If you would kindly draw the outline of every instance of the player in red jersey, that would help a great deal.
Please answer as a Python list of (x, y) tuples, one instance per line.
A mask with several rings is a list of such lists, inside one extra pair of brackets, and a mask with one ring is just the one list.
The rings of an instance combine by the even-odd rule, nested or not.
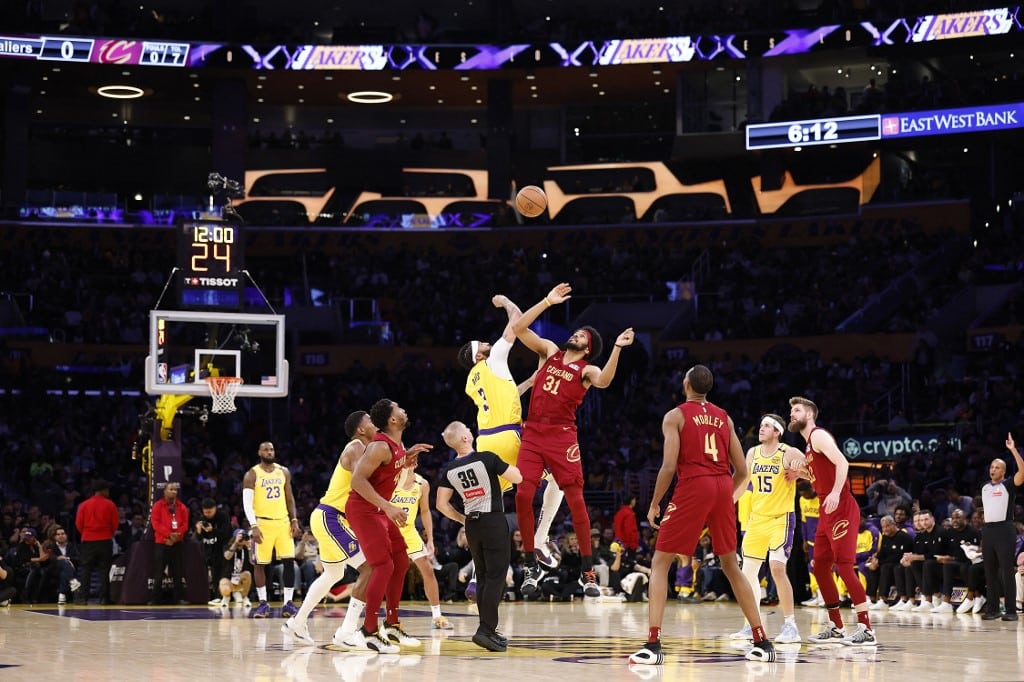
[[(406, 412), (395, 402), (382, 398), (371, 408), (370, 419), (379, 430), (367, 446), (355, 465), (352, 478), (352, 491), (346, 504), (346, 517), (356, 535), (371, 540), (360, 544), (372, 572), (366, 589), (364, 622), (362, 628), (346, 637), (342, 646), (349, 649), (374, 651), (380, 653), (398, 653), (400, 646), (419, 646), (420, 642), (402, 629), (398, 616), (399, 603), (409, 562), (406, 545), (400, 529), (406, 522), (406, 511), (390, 502), (404, 467), (415, 467), (418, 453), (433, 449), (429, 444), (417, 444), (406, 450), (401, 442), (402, 434), (408, 422)], [(381, 603), (386, 598), (385, 625), (379, 629), (378, 614)]]
[[(713, 374), (706, 366), (696, 365), (685, 374), (683, 385), (686, 401), (665, 413), (662, 425), (664, 439), (663, 458), (648, 514), (651, 527), (660, 528), (656, 544), (649, 586), (649, 636), (646, 644), (628, 659), (634, 664), (657, 665), (665, 662), (660, 640), (668, 586), (668, 574), (676, 555), (692, 556), (705, 525), (709, 530), (715, 552), (743, 612), (751, 626), (754, 645), (744, 656), (750, 660), (770, 662), (776, 660), (775, 648), (765, 635), (753, 589), (740, 570), (736, 554), (737, 542), (737, 521), (735, 504), (745, 488), (747, 471), (746, 458), (730, 417), (723, 409), (705, 400), (714, 383)], [(660, 505), (672, 482), (677, 477), (675, 492), (663, 516)]]
[[(788, 431), (800, 434), (806, 441), (805, 456), (795, 461), (787, 478), (803, 477), (810, 481), (821, 501), (814, 546), (813, 570), (831, 622), (819, 633), (808, 638), (813, 643), (839, 643), (852, 646), (874, 646), (877, 642), (870, 622), (866, 592), (854, 571), (858, 530), (860, 526), (860, 509), (851, 491), (847, 477), (849, 465), (831, 433), (815, 424), (819, 409), (811, 400), (798, 396), (790, 399), (791, 410)], [(857, 627), (851, 634), (845, 631), (840, 610), (840, 598), (832, 573), (833, 565), (847, 587), (857, 615)]]
[[(513, 331), (524, 344), (538, 354), (543, 362), (535, 377), (517, 465), (524, 477), (516, 492), (516, 513), (527, 563), (521, 588), (522, 594), (528, 597), (537, 593), (540, 573), (534, 550), (535, 523), (533, 501), (542, 475), (546, 467), (566, 497), (576, 535), (582, 539), (590, 536), (590, 521), (583, 495), (583, 477), (576, 422), (576, 411), (590, 387), (606, 388), (614, 377), (622, 347), (632, 344), (635, 336), (631, 327), (620, 333), (604, 368), (589, 363), (601, 355), (602, 341), (597, 331), (589, 326), (576, 330), (562, 348), (531, 331), (529, 327), (548, 307), (568, 301), (572, 289), (568, 283), (560, 283), (513, 323)], [(582, 573), (580, 580), (585, 595), (595, 597), (601, 595), (593, 568), (590, 543), (581, 543)]]

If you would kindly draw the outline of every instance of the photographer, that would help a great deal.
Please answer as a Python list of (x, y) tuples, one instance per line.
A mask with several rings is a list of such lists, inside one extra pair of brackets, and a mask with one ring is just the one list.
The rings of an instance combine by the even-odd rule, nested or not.
[(218, 580), (225, 572), (223, 548), (232, 540), (232, 530), (230, 520), (226, 512), (218, 509), (215, 501), (210, 497), (203, 499), (201, 516), (194, 525), (195, 536), (201, 545), (208, 572), (211, 595), (215, 592)]
[(236, 529), (231, 541), (224, 550), (222, 554), (224, 571), (220, 576), (218, 588), (221, 596), (210, 601), (210, 606), (228, 607), (232, 598), (236, 602), (241, 602), (244, 608), (251, 608), (249, 594), (252, 584), (252, 560), (251, 539), (248, 532), (242, 529)]

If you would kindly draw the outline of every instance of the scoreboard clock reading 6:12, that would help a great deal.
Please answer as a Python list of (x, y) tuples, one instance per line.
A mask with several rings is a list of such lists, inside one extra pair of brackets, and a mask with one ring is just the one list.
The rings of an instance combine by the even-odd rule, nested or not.
[(214, 221), (187, 221), (179, 225), (178, 261), (181, 301), (185, 306), (214, 307), (233, 307), (239, 304), (244, 260), (244, 246), (242, 238), (242, 228), (237, 224)]

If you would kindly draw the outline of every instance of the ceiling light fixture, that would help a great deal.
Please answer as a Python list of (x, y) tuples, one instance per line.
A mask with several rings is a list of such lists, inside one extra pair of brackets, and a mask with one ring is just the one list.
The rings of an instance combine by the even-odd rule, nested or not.
[(345, 96), (349, 101), (362, 104), (382, 104), (390, 102), (394, 99), (394, 95), (388, 92), (367, 90), (369, 91), (360, 91), (349, 93)]
[(105, 85), (97, 88), (96, 93), (103, 97), (115, 99), (133, 99), (142, 97), (145, 93), (143, 89), (135, 86), (127, 85)]

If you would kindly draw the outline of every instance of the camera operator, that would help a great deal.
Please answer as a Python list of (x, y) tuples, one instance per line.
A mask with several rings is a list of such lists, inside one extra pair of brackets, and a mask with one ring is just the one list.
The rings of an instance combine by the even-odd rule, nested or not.
[(224, 549), (222, 553), (224, 570), (220, 576), (218, 588), (221, 596), (210, 601), (210, 606), (228, 607), (232, 598), (236, 603), (241, 602), (244, 608), (251, 608), (249, 596), (252, 585), (252, 573), (253, 569), (251, 539), (249, 533), (242, 529), (236, 529), (233, 534), (231, 541)]
[(225, 571), (223, 548), (232, 540), (232, 529), (230, 520), (226, 512), (218, 509), (215, 501), (208, 497), (202, 500), (202, 510), (201, 515), (194, 525), (195, 538), (200, 542), (208, 571), (209, 581), (211, 588), (211, 596), (214, 596), (219, 578), (223, 576)]

